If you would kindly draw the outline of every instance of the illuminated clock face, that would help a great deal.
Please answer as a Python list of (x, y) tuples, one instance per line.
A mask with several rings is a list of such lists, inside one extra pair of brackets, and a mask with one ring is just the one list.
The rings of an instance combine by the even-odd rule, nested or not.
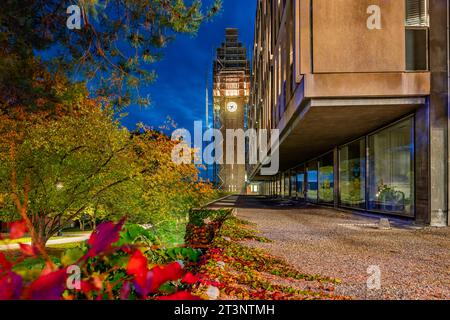
[(236, 103), (234, 102), (229, 102), (227, 105), (227, 109), (228, 111), (233, 113), (237, 111), (238, 107)]

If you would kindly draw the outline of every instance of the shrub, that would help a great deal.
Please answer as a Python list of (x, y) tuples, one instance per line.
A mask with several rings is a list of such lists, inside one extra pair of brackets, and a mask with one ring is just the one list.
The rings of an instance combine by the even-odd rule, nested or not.
[[(0, 252), (0, 300), (15, 300), (19, 299), (42, 300), (81, 299), (184, 299), (199, 299), (186, 290), (195, 282), (196, 277), (191, 274), (185, 275), (183, 262), (179, 261), (170, 263), (164, 266), (158, 266), (150, 267), (148, 259), (140, 248), (135, 244), (128, 244), (125, 239), (140, 244), (146, 232), (133, 226), (123, 227), (126, 221), (122, 220), (116, 224), (109, 222), (101, 224), (86, 243), (77, 248), (67, 250), (60, 259), (50, 258), (42, 248), (21, 244), (18, 256), (7, 256)], [(78, 270), (82, 271), (79, 279), (71, 277), (73, 270)], [(18, 222), (23, 233), (29, 226), (23, 222)], [(176, 254), (174, 258), (180, 257)]]
[(195, 247), (200, 247), (209, 245), (214, 239), (216, 235), (220, 230), (223, 224), (232, 214), (232, 210), (227, 209), (223, 210), (195, 209), (190, 211), (189, 218), (189, 222), (186, 228), (185, 244)]

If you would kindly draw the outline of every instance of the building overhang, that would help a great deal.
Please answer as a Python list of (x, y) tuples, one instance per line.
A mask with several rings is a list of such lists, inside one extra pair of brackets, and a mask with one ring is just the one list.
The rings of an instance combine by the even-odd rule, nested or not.
[[(332, 150), (337, 146), (350, 142), (400, 119), (414, 113), (418, 108), (426, 103), (426, 97), (386, 98), (376, 98), (304, 99), (303, 103), (291, 117), (291, 121), (287, 123), (281, 133), (279, 148), (279, 154), (280, 172), (285, 171)], [(267, 180), (271, 177), (263, 177), (258, 175), (260, 167), (257, 167), (250, 176), (254, 180)]]

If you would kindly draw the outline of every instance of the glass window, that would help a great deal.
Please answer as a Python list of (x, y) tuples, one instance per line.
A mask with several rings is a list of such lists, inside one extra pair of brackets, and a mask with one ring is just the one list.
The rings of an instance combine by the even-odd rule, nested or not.
[(340, 205), (361, 209), (366, 209), (365, 183), (366, 165), (365, 155), (366, 149), (365, 138), (345, 146), (339, 149), (339, 166), (340, 188)]
[(284, 174), (281, 174), (279, 178), (279, 195), (281, 198), (284, 194)]
[(322, 203), (330, 204), (334, 203), (334, 153), (330, 153), (320, 159), (319, 164), (319, 201)]
[(284, 197), (290, 197), (290, 173), (288, 172), (287, 171), (284, 175)]
[(428, 0), (406, 0), (406, 19), (405, 23), (407, 27), (428, 27), (429, 23)]
[(303, 168), (297, 170), (297, 178), (296, 180), (297, 184), (297, 196), (302, 199), (304, 199), (305, 195), (305, 169)]
[(428, 29), (406, 29), (406, 69), (410, 71), (417, 70), (423, 71), (428, 69)]
[(290, 190), (290, 196), (293, 197), (297, 197), (297, 191), (296, 187), (297, 183), (296, 179), (297, 177), (295, 172), (294, 169), (291, 173)]
[(429, 11), (428, 0), (406, 0), (406, 18), (405, 22), (406, 30), (405, 32), (406, 36), (406, 69), (412, 71), (419, 70), (423, 71), (429, 69), (428, 62), (428, 44), (429, 22)]
[(369, 209), (379, 211), (391, 213), (396, 213), (409, 216), (414, 216), (414, 148), (413, 119), (409, 119), (369, 137), (369, 203)]
[(307, 200), (313, 202), (317, 202), (318, 200), (318, 166), (316, 161), (309, 163), (307, 170)]

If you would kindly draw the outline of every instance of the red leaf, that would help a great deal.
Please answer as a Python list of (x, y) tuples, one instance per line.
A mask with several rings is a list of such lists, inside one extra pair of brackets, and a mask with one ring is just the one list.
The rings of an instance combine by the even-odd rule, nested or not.
[(111, 249), (112, 244), (118, 241), (120, 237), (120, 232), (125, 222), (125, 218), (115, 225), (111, 222), (106, 222), (99, 225), (97, 229), (91, 236), (88, 243), (91, 247), (88, 252), (87, 257), (94, 257), (103, 252), (107, 251)]
[(183, 301), (187, 301), (192, 300), (192, 301), (196, 300), (200, 300), (202, 299), (198, 297), (193, 295), (189, 292), (185, 291), (181, 291), (169, 296), (158, 297), (157, 300), (166, 301), (178, 301), (182, 300)]
[(134, 276), (134, 285), (138, 293), (142, 296), (147, 296), (150, 291), (151, 291), (153, 279), (153, 273), (148, 270), (148, 261), (146, 257), (142, 253), (140, 250), (136, 250), (130, 259), (127, 266), (127, 274)]
[(42, 275), (30, 285), (28, 292), (27, 297), (32, 300), (61, 300), (64, 291), (66, 287), (67, 272), (66, 268), (44, 275)]
[(120, 299), (123, 300), (128, 300), (131, 291), (131, 287), (129, 282), (126, 282), (122, 288), (120, 292)]
[(150, 271), (148, 269), (148, 261), (141, 251), (137, 250), (130, 259), (127, 266), (127, 274), (134, 276), (134, 285), (138, 293), (142, 296), (146, 296), (151, 292), (155, 292), (159, 289), (161, 285), (169, 281), (174, 281), (180, 279), (183, 274), (183, 269), (180, 263), (176, 262), (164, 267), (157, 266)]
[(127, 271), (128, 275), (138, 276), (142, 276), (148, 272), (148, 263), (147, 259), (142, 253), (140, 250), (136, 250), (130, 259), (127, 266)]
[(135, 277), (135, 279), (133, 283), (136, 290), (136, 291), (140, 296), (145, 297), (152, 291), (154, 279), (153, 272), (149, 271), (148, 272), (140, 276)]
[(148, 263), (147, 259), (140, 250), (136, 250), (128, 262), (127, 271), (128, 275), (134, 276), (134, 285), (138, 293), (142, 296), (147, 296), (151, 289), (153, 280), (153, 274), (148, 269)]
[(19, 245), (22, 253), (27, 256), (36, 256), (37, 252), (37, 249), (34, 247), (30, 245), (20, 243)]
[(0, 277), (0, 300), (17, 300), (20, 298), (22, 290), (22, 278), (18, 275), (12, 272), (7, 272), (4, 276)]
[(182, 282), (189, 285), (192, 285), (198, 282), (198, 278), (191, 273), (188, 273), (183, 277)]
[(23, 221), (20, 221), (14, 222), (10, 224), (10, 239), (18, 239), (24, 236), (24, 235), (28, 230), (25, 221), (21, 220)]
[(151, 292), (155, 292), (157, 290), (165, 283), (169, 281), (175, 281), (180, 279), (183, 275), (183, 268), (179, 262), (174, 262), (165, 267), (160, 267), (158, 266), (152, 269), (153, 275), (153, 280)]
[(0, 253), (0, 267), (4, 270), (10, 270), (11, 268), (12, 267), (10, 262), (6, 259), (5, 255), (1, 252)]
[(81, 291), (86, 295), (90, 294), (90, 293), (95, 291), (95, 292), (99, 291), (94, 285), (87, 281), (81, 281)]

